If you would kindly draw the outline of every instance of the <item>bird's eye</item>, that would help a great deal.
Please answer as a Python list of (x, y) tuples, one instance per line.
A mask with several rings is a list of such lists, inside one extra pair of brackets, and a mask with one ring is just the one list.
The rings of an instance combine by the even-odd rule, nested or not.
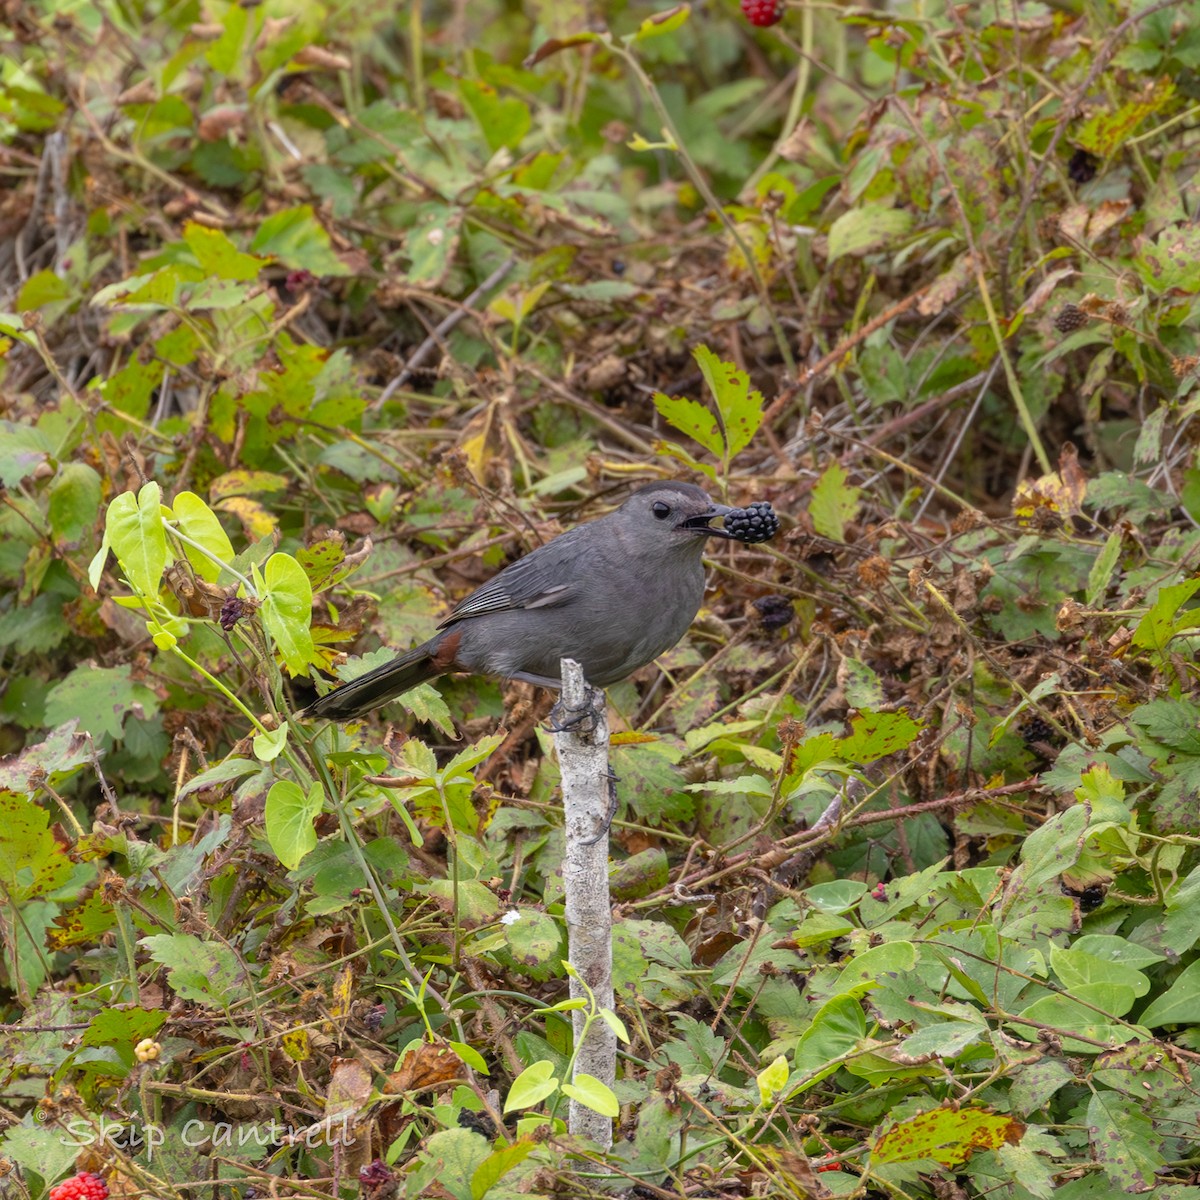
[(656, 519), (663, 520), (669, 516), (671, 511), (670, 507), (666, 502), (658, 501), (652, 505), (652, 512)]

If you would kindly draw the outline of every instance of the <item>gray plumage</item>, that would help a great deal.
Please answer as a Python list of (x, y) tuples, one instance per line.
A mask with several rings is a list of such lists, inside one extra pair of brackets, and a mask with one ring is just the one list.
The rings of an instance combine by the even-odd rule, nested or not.
[(708, 527), (711, 520), (735, 511), (712, 503), (701, 487), (671, 481), (639, 487), (616, 511), (563, 533), (512, 564), (459, 603), (429, 641), (318, 699), (301, 715), (346, 720), (363, 715), (410, 688), (451, 670), (520, 679), (557, 690), (561, 657), (579, 660), (589, 683), (603, 688), (624, 678), (679, 642), (700, 608), (704, 587), (703, 551), (708, 536), (732, 537), (725, 529)]

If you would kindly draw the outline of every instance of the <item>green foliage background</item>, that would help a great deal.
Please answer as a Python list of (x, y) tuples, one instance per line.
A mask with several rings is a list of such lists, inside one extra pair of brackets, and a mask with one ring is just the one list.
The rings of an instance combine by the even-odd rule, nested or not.
[[(730, 2), (664, 9), (641, 3), (326, 5), (305, 0), (37, 0), (7, 7), (0, 35), (0, 998), (0, 1193), (37, 1198), (74, 1170), (97, 1171), (119, 1197), (298, 1195), (570, 1195), (635, 1185), (646, 1195), (1105, 1197), (1127, 1192), (1196, 1200), (1200, 729), (1197, 677), (1200, 481), (1196, 434), (1200, 3), (788, 5), (776, 27), (754, 30)], [(774, 543), (713, 549), (711, 594), (687, 640), (611, 693), (621, 805), (613, 845), (617, 1013), (625, 1033), (609, 1176), (562, 1129), (570, 1068), (557, 773), (533, 694), (484, 679), (449, 680), (346, 730), (295, 721), (321, 675), (359, 672), (431, 632), (446, 607), (505, 563), (649, 477), (695, 478), (726, 503), (771, 500), (785, 524)]]

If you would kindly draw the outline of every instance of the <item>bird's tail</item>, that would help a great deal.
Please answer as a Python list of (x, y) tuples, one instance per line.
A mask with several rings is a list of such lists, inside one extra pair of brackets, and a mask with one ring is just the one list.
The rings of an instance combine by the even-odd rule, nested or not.
[(362, 716), (397, 696), (444, 673), (447, 666), (436, 661), (441, 637), (437, 637), (324, 695), (308, 706), (298, 715), (305, 719), (329, 718), (338, 721), (346, 721)]

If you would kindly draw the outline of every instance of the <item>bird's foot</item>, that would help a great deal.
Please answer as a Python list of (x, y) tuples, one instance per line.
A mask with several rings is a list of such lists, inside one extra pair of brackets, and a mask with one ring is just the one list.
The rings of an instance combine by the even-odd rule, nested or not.
[(561, 696), (550, 711), (547, 728), (553, 733), (573, 731), (586, 735), (594, 732), (606, 712), (606, 694), (602, 689), (594, 688), (589, 685), (586, 690), (584, 704), (576, 709), (568, 706)]
[(597, 843), (609, 833), (619, 805), (616, 788), (619, 778), (609, 766), (607, 774), (609, 805), (607, 814), (602, 826), (597, 833), (590, 838), (583, 841), (581, 845), (585, 847), (591, 846)]

